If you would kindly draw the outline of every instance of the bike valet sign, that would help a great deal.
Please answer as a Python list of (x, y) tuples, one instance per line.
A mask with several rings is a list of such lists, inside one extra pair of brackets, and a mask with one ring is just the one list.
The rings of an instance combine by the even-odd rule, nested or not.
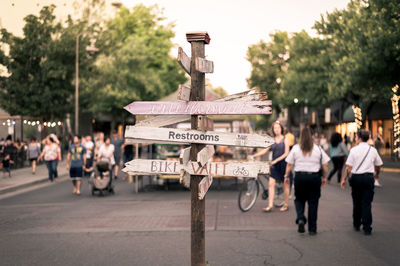
[(200, 165), (197, 161), (189, 161), (185, 164), (181, 164), (179, 161), (159, 160), (136, 159), (129, 162), (125, 165), (124, 171), (132, 175), (157, 175), (164, 174), (179, 175), (182, 169), (192, 175), (204, 175), (231, 177), (256, 177), (260, 174), (269, 174), (269, 167), (267, 163), (255, 161), (253, 162), (238, 162), (234, 161), (230, 162), (212, 162), (208, 161), (204, 165)]
[[(180, 157), (180, 161), (148, 160), (133, 160), (127, 163), (124, 171), (134, 175), (179, 174), (186, 185), (190, 186), (191, 196), (191, 265), (205, 265), (205, 195), (212, 183), (212, 176), (256, 177), (261, 173), (269, 173), (268, 164), (257, 162), (211, 162), (211, 158), (214, 152), (214, 147), (204, 145), (223, 145), (249, 147), (268, 147), (274, 143), (272, 137), (252, 134), (212, 132), (212, 121), (198, 115), (230, 115), (271, 114), (271, 101), (266, 100), (266, 95), (262, 93), (249, 94), (250, 91), (232, 95), (216, 101), (205, 101), (205, 73), (212, 73), (214, 69), (214, 62), (205, 59), (205, 44), (209, 44), (210, 38), (207, 32), (192, 32), (186, 34), (187, 39), (191, 44), (191, 58), (180, 47), (178, 53), (178, 62), (191, 77), (191, 87), (180, 87), (177, 102), (133, 102), (124, 108), (132, 114), (154, 115), (158, 116), (145, 119), (134, 126), (127, 126), (125, 133), (125, 137), (128, 142), (191, 144), (191, 147), (183, 150)], [(160, 127), (189, 120), (191, 120), (192, 130), (184, 130)]]

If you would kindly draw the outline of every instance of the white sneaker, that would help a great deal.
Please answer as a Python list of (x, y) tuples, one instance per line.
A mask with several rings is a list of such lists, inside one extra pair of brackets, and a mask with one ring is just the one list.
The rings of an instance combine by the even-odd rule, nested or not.
[(382, 187), (382, 186), (377, 179), (376, 181), (375, 179), (374, 186), (377, 187)]

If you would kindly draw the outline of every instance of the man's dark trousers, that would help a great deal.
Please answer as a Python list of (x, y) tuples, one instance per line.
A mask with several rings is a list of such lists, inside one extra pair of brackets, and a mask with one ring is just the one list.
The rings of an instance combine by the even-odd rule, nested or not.
[(349, 182), (352, 188), (353, 210), (353, 224), (355, 228), (359, 228), (362, 223), (364, 232), (371, 232), (372, 228), (372, 218), (371, 205), (373, 200), (374, 194), (374, 177), (372, 173), (366, 173), (364, 174), (352, 174), (351, 178)]

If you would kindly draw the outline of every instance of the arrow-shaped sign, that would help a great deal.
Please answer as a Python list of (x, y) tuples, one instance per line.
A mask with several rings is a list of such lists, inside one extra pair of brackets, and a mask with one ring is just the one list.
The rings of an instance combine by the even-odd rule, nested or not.
[(189, 147), (181, 150), (179, 160), (180, 158), (180, 164), (185, 165), (189, 162), (190, 154), (191, 147)]
[(209, 114), (222, 115), (233, 115), (231, 114), (239, 115), (262, 114), (272, 114), (271, 101), (257, 101), (241, 102), (243, 101), (235, 102), (198, 101), (180, 102), (142, 102), (138, 101), (130, 104), (125, 107), (126, 110), (135, 115), (141, 114), (154, 115), (205, 115)]
[(178, 92), (178, 100), (187, 101), (189, 101), (190, 97), (190, 93), (191, 91), (190, 87), (185, 86), (183, 85), (179, 85)]
[(188, 144), (189, 143), (193, 143), (217, 145), (237, 146), (248, 147), (269, 147), (274, 143), (274, 139), (268, 135), (264, 136), (256, 134), (232, 133), (225, 132), (203, 131), (179, 129), (165, 128), (139, 127), (135, 126), (127, 126), (125, 132), (125, 138), (144, 140), (149, 140), (147, 141), (156, 143), (161, 142), (171, 142)]
[(205, 165), (213, 156), (215, 152), (214, 145), (206, 145), (204, 148), (197, 153), (197, 161), (201, 167), (202, 166)]
[(187, 165), (181, 165), (178, 161), (158, 160), (136, 159), (125, 164), (123, 171), (135, 175), (156, 175), (163, 174), (180, 175), (182, 169), (191, 175), (195, 175), (231, 177), (256, 177), (260, 174), (269, 174), (269, 166), (267, 162), (261, 162), (257, 161), (251, 162), (237, 162), (233, 161), (223, 162), (207, 162), (204, 166), (199, 166), (198, 162), (189, 161)]
[(180, 46), (178, 49), (178, 62), (186, 72), (187, 73), (190, 75), (191, 70), (190, 68), (191, 60), (190, 56), (189, 58)]
[(200, 182), (198, 186), (198, 196), (199, 200), (202, 200), (205, 196), (208, 190), (212, 183), (213, 179), (211, 175), (204, 177)]
[[(178, 123), (190, 120), (190, 115), (159, 115), (161, 116), (156, 116), (148, 118), (138, 122), (136, 126), (159, 127), (167, 126), (169, 125)], [(224, 101), (261, 101), (267, 99), (266, 93), (258, 93), (248, 94), (254, 91), (249, 90), (247, 91), (235, 94), (216, 100), (217, 102)]]
[(203, 58), (197, 57), (195, 60), (195, 66), (197, 71), (204, 73), (213, 73), (214, 69), (214, 63)]

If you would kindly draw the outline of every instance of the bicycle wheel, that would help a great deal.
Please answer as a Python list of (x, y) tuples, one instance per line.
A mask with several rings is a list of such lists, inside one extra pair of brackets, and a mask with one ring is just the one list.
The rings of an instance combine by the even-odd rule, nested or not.
[(240, 188), (240, 190), (238, 200), (238, 204), (239, 208), (242, 212), (246, 212), (250, 210), (254, 205), (257, 199), (259, 192), (259, 187), (258, 182), (255, 178), (252, 178), (245, 180)]
[(284, 193), (283, 182), (276, 182), (275, 189), (275, 193), (274, 206), (277, 207), (282, 207), (284, 204)]

